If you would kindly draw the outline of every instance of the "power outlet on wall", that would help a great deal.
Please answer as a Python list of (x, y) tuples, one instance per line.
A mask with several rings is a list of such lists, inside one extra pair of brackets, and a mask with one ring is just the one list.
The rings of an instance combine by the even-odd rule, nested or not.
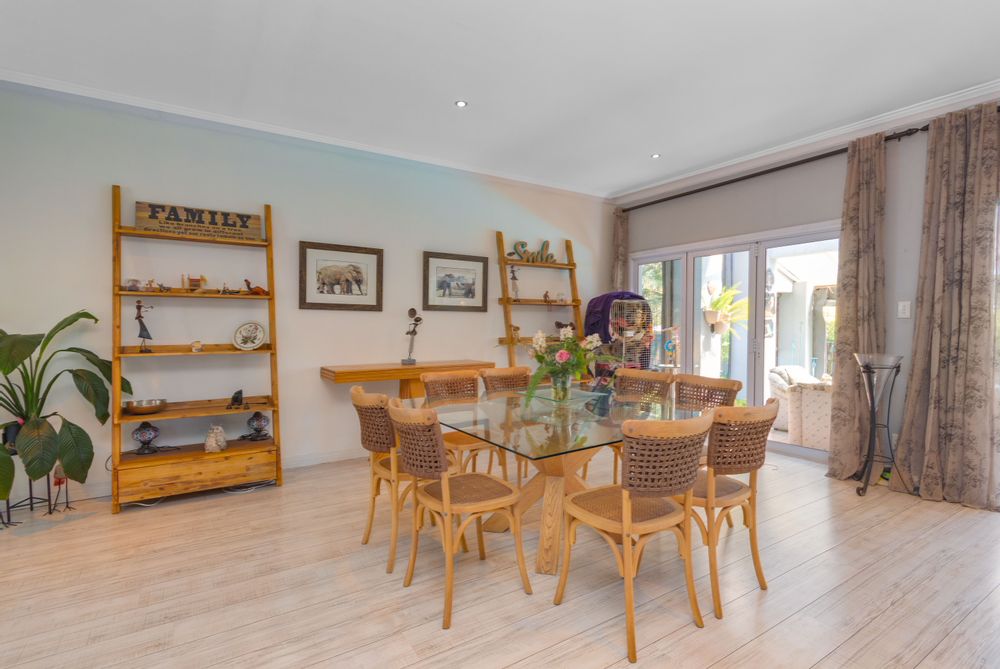
[(897, 318), (902, 319), (907, 319), (911, 318), (911, 301), (898, 301), (897, 304)]

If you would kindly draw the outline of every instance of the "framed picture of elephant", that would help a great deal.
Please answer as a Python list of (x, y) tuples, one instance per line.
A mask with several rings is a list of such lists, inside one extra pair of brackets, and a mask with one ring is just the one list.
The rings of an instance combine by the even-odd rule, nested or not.
[(423, 310), (428, 311), (458, 311), (481, 312), (487, 311), (487, 257), (464, 255), (425, 251), (423, 255)]
[(382, 311), (383, 249), (300, 241), (299, 246), (300, 276), (299, 305), (300, 309), (322, 309)]

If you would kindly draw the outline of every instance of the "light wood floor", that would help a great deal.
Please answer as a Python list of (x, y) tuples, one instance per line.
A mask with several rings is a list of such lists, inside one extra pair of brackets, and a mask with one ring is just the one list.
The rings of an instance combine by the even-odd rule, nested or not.
[[(288, 471), (285, 486), (243, 494), (217, 493), (167, 501), (153, 508), (130, 508), (113, 517), (106, 499), (79, 502), (77, 511), (49, 519), (37, 513), (19, 528), (0, 532), (0, 594), (5, 608), (0, 633), (0, 665), (7, 667), (206, 667), (210, 666), (341, 667), (626, 667), (622, 588), (607, 546), (593, 533), (581, 528), (564, 604), (552, 606), (556, 577), (531, 573), (534, 595), (521, 592), (510, 535), (487, 534), (488, 559), (481, 563), (473, 550), (458, 561), (453, 628), (441, 630), (443, 558), (432, 533), (422, 543), (413, 586), (400, 587), (409, 547), (409, 513), (404, 515), (396, 574), (384, 573), (388, 513), (381, 507), (371, 544), (361, 547), (367, 465), (359, 460)], [(880, 487), (859, 499), (850, 484), (826, 479), (822, 465), (772, 453), (761, 476), (760, 525), (762, 556), (771, 589), (758, 591), (742, 525), (724, 535), (720, 558), (726, 619), (713, 619), (704, 548), (695, 552), (695, 571), (706, 627), (692, 625), (673, 538), (664, 535), (648, 548), (637, 583), (637, 617), (640, 667), (1000, 667), (1000, 515), (914, 499)], [(529, 563), (533, 562), (538, 514), (532, 511), (525, 530)], [(611, 461), (602, 454), (593, 463), (591, 482), (606, 480)]]

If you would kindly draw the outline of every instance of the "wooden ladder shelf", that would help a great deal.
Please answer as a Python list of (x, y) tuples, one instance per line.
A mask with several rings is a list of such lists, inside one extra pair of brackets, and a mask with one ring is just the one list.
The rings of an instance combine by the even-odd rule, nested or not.
[[(523, 306), (570, 307), (573, 312), (573, 321), (578, 337), (583, 335), (583, 321), (581, 311), (581, 300), (578, 288), (572, 242), (565, 239), (566, 262), (533, 262), (508, 258), (503, 232), (497, 230), (496, 235), (498, 261), (500, 273), (501, 296), (498, 300), (503, 309), (505, 324), (505, 335), (498, 340), (501, 345), (506, 345), (508, 353), (508, 364), (514, 367), (517, 363), (517, 347), (521, 344), (530, 344), (533, 339), (529, 336), (515, 337), (512, 319), (512, 306)], [(511, 293), (509, 270), (511, 266), (518, 267), (568, 271), (572, 299), (559, 301), (536, 298), (514, 298)]]
[[(115, 184), (112, 188), (113, 258), (112, 426), (112, 513), (119, 513), (122, 504), (150, 499), (248, 483), (273, 480), (278, 486), (282, 484), (275, 289), (271, 206), (264, 205), (263, 240), (238, 240), (203, 238), (189, 235), (141, 230), (122, 224), (121, 187)], [(209, 293), (128, 291), (122, 287), (122, 241), (124, 237), (165, 240), (177, 242), (259, 248), (265, 251), (268, 283), (266, 295)], [(257, 349), (245, 351), (230, 343), (204, 344), (200, 351), (192, 351), (190, 345), (172, 344), (150, 346), (151, 352), (140, 352), (138, 347), (122, 345), (122, 299), (135, 297), (162, 299), (177, 298), (211, 298), (265, 300), (268, 308), (269, 341)], [(245, 404), (235, 409), (228, 408), (230, 398), (218, 398), (171, 402), (160, 412), (147, 415), (130, 415), (123, 411), (121, 384), (123, 360), (136, 358), (169, 359), (176, 356), (236, 355), (232, 360), (246, 360), (246, 354), (267, 355), (270, 361), (270, 395), (244, 397)], [(270, 411), (272, 439), (260, 441), (228, 440), (228, 449), (217, 453), (206, 453), (202, 444), (192, 444), (148, 455), (137, 455), (122, 450), (123, 433), (144, 420), (152, 422), (251, 413), (257, 411)]]

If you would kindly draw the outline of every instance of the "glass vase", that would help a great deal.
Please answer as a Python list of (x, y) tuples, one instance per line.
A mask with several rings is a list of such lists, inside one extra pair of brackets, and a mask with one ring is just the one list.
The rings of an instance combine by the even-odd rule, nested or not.
[(551, 374), (552, 386), (552, 396), (554, 401), (563, 402), (568, 400), (570, 395), (571, 376), (568, 374)]

